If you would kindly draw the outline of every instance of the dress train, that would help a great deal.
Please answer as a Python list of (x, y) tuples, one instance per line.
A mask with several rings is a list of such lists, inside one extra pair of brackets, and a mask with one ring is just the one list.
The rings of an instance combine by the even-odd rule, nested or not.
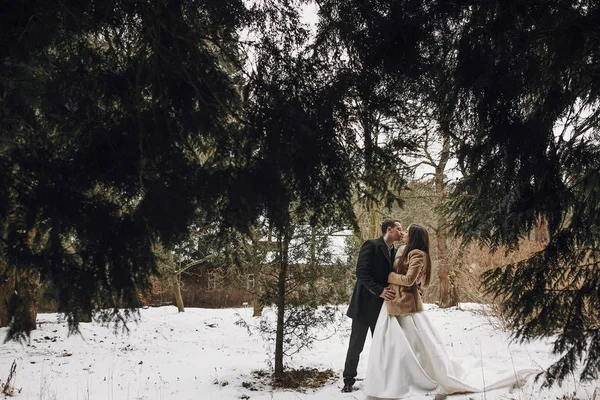
[(490, 364), (480, 359), (474, 359), (464, 363), (450, 358), (435, 328), (431, 323), (425, 312), (397, 316), (387, 315), (387, 309), (384, 302), (379, 315), (371, 346), (364, 389), (365, 394), (370, 398), (397, 399), (423, 395), (480, 392), (518, 385), (522, 385), (526, 377), (535, 371), (531, 369), (516, 371), (509, 365), (505, 367)]

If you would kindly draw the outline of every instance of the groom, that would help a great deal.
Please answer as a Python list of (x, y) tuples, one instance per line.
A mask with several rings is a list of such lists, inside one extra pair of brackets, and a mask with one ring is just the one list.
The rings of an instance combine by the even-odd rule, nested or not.
[(402, 238), (402, 227), (398, 220), (387, 219), (382, 222), (381, 227), (382, 237), (365, 241), (360, 249), (356, 269), (357, 280), (347, 313), (352, 320), (351, 334), (343, 373), (344, 385), (342, 392), (352, 392), (355, 381), (360, 355), (363, 349), (369, 328), (372, 336), (384, 300), (393, 300), (395, 296), (394, 291), (387, 288), (387, 281), (388, 275), (391, 271), (396, 252), (392, 243)]

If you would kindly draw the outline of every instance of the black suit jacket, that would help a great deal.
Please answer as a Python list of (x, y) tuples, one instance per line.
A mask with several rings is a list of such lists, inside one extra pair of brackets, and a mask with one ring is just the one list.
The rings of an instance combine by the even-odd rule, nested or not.
[(359, 255), (356, 268), (356, 274), (357, 280), (347, 313), (349, 317), (370, 325), (374, 324), (378, 317), (383, 300), (380, 296), (384, 289), (388, 285), (387, 280), (389, 273), (391, 272), (396, 250), (394, 249), (390, 258), (387, 245), (381, 236), (380, 238), (368, 240), (364, 242), (360, 249)]

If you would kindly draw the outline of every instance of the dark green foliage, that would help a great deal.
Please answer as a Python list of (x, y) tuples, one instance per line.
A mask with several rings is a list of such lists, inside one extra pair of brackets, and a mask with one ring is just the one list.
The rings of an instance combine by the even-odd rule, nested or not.
[[(337, 82), (334, 73), (325, 61), (314, 57), (306, 46), (306, 35), (302, 28), (289, 22), (283, 26), (270, 26), (258, 49), (255, 75), (248, 91), (248, 123), (244, 132), (242, 153), (251, 155), (247, 160), (245, 175), (231, 184), (235, 188), (252, 189), (266, 196), (267, 219), (279, 229), (286, 229), (291, 222), (289, 214), (296, 207), (295, 214), (312, 214), (313, 221), (351, 221), (353, 217), (350, 200), (353, 180), (351, 174), (353, 169), (344, 150), (346, 143), (343, 133), (344, 115), (344, 88)], [(247, 209), (236, 207), (231, 213), (243, 213)], [(281, 36), (285, 39), (282, 43), (272, 40)]]
[[(359, 199), (366, 202), (369, 206), (381, 200), (388, 207), (398, 202), (397, 195), (407, 185), (404, 179), (410, 171), (405, 156), (412, 155), (417, 148), (419, 139), (416, 129), (425, 112), (423, 103), (428, 94), (423, 88), (432, 84), (429, 75), (435, 71), (435, 59), (422, 50), (424, 44), (435, 45), (433, 21), (427, 13), (429, 3), (420, 1), (375, 1), (371, 2), (330, 0), (319, 1), (319, 15), (321, 19), (317, 39), (320, 51), (333, 55), (332, 62), (340, 64), (340, 75), (348, 88), (347, 103), (349, 107), (350, 121), (348, 131), (361, 138), (361, 145), (353, 161), (361, 166), (356, 193)], [(382, 170), (387, 171), (388, 175), (380, 175)]]
[[(344, 313), (340, 312), (340, 308), (333, 306), (327, 306), (317, 307), (305, 305), (294, 304), (287, 307), (285, 311), (284, 319), (285, 323), (283, 327), (283, 354), (286, 358), (290, 358), (304, 349), (311, 349), (316, 341), (324, 340), (336, 333), (344, 317)], [(257, 329), (267, 344), (267, 346), (272, 348), (276, 338), (276, 325), (273, 321), (269, 319), (272, 315), (262, 318)]]
[(597, 2), (556, 1), (451, 2), (319, 0), (323, 21), (321, 27), (322, 41), (342, 48), (354, 64), (362, 81), (382, 90), (391, 101), (380, 103), (389, 111), (393, 110), (408, 127), (416, 121), (414, 110), (398, 108), (395, 104), (421, 104), (433, 112), (444, 133), (449, 134), (458, 146), (459, 167), (465, 177), (456, 185), (446, 209), (454, 232), (468, 241), (478, 241), (494, 250), (501, 247), (516, 248), (521, 238), (529, 234), (540, 220), (547, 224), (549, 243), (543, 251), (522, 262), (487, 274), (484, 282), (488, 291), (504, 300), (511, 325), (520, 340), (557, 334), (555, 351), (563, 357), (547, 372), (547, 383), (560, 382), (582, 362), (584, 367), (581, 375), (583, 379), (597, 379), (600, 360), (598, 349), (598, 305), (600, 297), (598, 253), (600, 249), (598, 152), (600, 144), (598, 135), (600, 52), (600, 8)]
[[(240, 99), (224, 59), (237, 55), (234, 43), (246, 11), (241, 2), (163, 1), (152, 3), (132, 1), (102, 2), (31, 2), (2, 6), (0, 65), (0, 221), (1, 255), (9, 265), (40, 272), (42, 281), (51, 281), (58, 292), (59, 310), (66, 313), (71, 331), (77, 329), (77, 322), (97, 309), (115, 308), (103, 314), (109, 320), (120, 320), (119, 307), (138, 307), (139, 293), (148, 287), (148, 278), (157, 271), (152, 249), (158, 240), (169, 247), (187, 235), (187, 227), (196, 218), (198, 210), (212, 211), (226, 188), (228, 141), (223, 139), (232, 135), (232, 113), (239, 108)], [(20, 327), (12, 326), (9, 335), (22, 332)]]
[[(275, 352), (275, 366), (283, 364), (284, 357), (290, 357), (306, 348), (312, 347), (315, 341), (323, 339), (323, 330), (334, 334), (344, 315), (335, 304), (346, 303), (349, 295), (348, 291), (349, 283), (347, 279), (348, 271), (355, 269), (346, 263), (342, 263), (332, 252), (332, 245), (328, 230), (312, 228), (306, 225), (299, 224), (294, 226), (291, 240), (285, 243), (270, 239), (265, 229), (259, 241), (250, 242), (246, 240), (238, 246), (236, 265), (240, 276), (250, 272), (254, 274), (257, 285), (255, 292), (262, 307), (275, 306), (282, 319), (274, 322), (272, 313), (266, 313), (261, 320), (258, 331), (269, 347), (281, 340), (281, 353)], [(280, 283), (283, 283), (284, 291), (280, 291)], [(241, 319), (240, 324), (248, 325)], [(255, 238), (260, 230), (255, 231)]]
[[(263, 303), (274, 303), (277, 309), (277, 318), (273, 332), (263, 329), (275, 336), (275, 377), (284, 374), (283, 357), (292, 341), (305, 345), (311, 341), (308, 331), (312, 325), (325, 323), (320, 319), (331, 320), (320, 310), (316, 309), (317, 301), (327, 301), (316, 289), (325, 274), (319, 269), (325, 264), (316, 257), (322, 250), (314, 249), (307, 254), (307, 246), (315, 246), (315, 236), (299, 232), (309, 227), (320, 237), (315, 231), (324, 227), (356, 225), (352, 197), (357, 191), (362, 201), (382, 200), (389, 204), (399, 200), (393, 189), (403, 185), (402, 165), (395, 156), (408, 145), (408, 141), (392, 140), (382, 143), (378, 135), (383, 134), (381, 122), (373, 121), (369, 129), (356, 130), (356, 122), (365, 116), (372, 118), (372, 112), (361, 112), (361, 106), (369, 107), (368, 100), (360, 94), (356, 77), (349, 67), (335, 57), (330, 47), (322, 48), (313, 43), (299, 19), (298, 2), (284, 1), (267, 10), (264, 18), (258, 20), (257, 29), (261, 34), (255, 61), (256, 67), (247, 90), (247, 122), (240, 148), (244, 164), (244, 173), (231, 182), (232, 190), (253, 190), (267, 197), (257, 200), (265, 204), (263, 215), (276, 247), (271, 273), (274, 278), (266, 285), (262, 299)], [(253, 212), (256, 208), (252, 203), (233, 204), (227, 214), (236, 219), (239, 214)], [(309, 262), (302, 264), (295, 248), (297, 239), (302, 242), (302, 252)], [(299, 312), (306, 316), (300, 321), (294, 318)]]
[(547, 223), (549, 242), (543, 250), (520, 262), (486, 273), (484, 283), (488, 291), (504, 301), (504, 309), (517, 338), (523, 340), (557, 334), (553, 351), (561, 357), (546, 373), (546, 383), (560, 382), (582, 364), (581, 379), (597, 379), (600, 366), (599, 340), (600, 272), (599, 256), (600, 246), (600, 191), (598, 119), (600, 94), (597, 77), (600, 72), (600, 8), (596, 2), (511, 2), (481, 4), (471, 7), (462, 29), (456, 72), (460, 100), (455, 131), (462, 144), (459, 155), (465, 177), (458, 184), (449, 203), (454, 231), (468, 240), (477, 240), (495, 250), (502, 246), (517, 247), (519, 239), (529, 234), (540, 218)]
[[(583, 360), (582, 379), (597, 378), (600, 366), (599, 327), (600, 176), (598, 124), (600, 88), (600, 7), (597, 2), (549, 1), (458, 2), (319, 0), (321, 21), (314, 43), (298, 15), (299, 1), (259, 2), (247, 10), (242, 1), (165, 0), (156, 2), (128, 1), (57, 2), (19, 1), (1, 7), (0, 24), (0, 277), (12, 268), (25, 276), (51, 283), (73, 331), (79, 320), (102, 308), (107, 320), (121, 320), (120, 307), (136, 307), (151, 275), (158, 272), (154, 252), (158, 243), (170, 251), (190, 235), (190, 225), (233, 227), (247, 233), (261, 216), (278, 244), (277, 298), (282, 312), (295, 226), (348, 226), (354, 224), (353, 195), (368, 206), (380, 200), (393, 205), (407, 170), (400, 157), (415, 148), (414, 129), (432, 112), (442, 131), (459, 144), (459, 165), (465, 177), (456, 186), (447, 208), (455, 233), (493, 248), (515, 248), (540, 220), (548, 224), (549, 242), (544, 250), (521, 262), (489, 273), (484, 277), (487, 289), (504, 300), (511, 325), (520, 339), (558, 334), (554, 350), (563, 356), (548, 372), (548, 383), (559, 382)], [(246, 26), (253, 31), (253, 70), (243, 69), (248, 48), (237, 35)], [(24, 329), (13, 325), (10, 334), (20, 334)]]
[[(78, 322), (101, 309), (106, 320), (121, 320), (120, 307), (137, 308), (140, 293), (148, 289), (150, 277), (158, 272), (155, 251), (159, 246), (169, 251), (189, 237), (193, 224), (248, 231), (261, 215), (282, 238), (299, 221), (323, 225), (353, 223), (352, 194), (357, 187), (373, 199), (398, 200), (389, 188), (404, 182), (394, 158), (403, 142), (387, 147), (369, 141), (365, 158), (361, 138), (352, 130), (353, 112), (348, 104), (353, 85), (326, 58), (308, 44), (308, 31), (300, 25), (297, 1), (257, 3), (249, 11), (241, 1), (164, 0), (156, 2), (130, 1), (54, 2), (24, 1), (2, 7), (0, 63), (0, 253), (6, 267), (38, 274), (42, 284), (50, 283), (57, 294), (59, 311), (66, 313), (71, 331), (76, 331)], [(245, 28), (250, 28), (257, 38), (252, 48), (237, 36)], [(255, 55), (256, 70), (243, 69), (249, 53)], [(13, 325), (11, 334), (23, 330)]]

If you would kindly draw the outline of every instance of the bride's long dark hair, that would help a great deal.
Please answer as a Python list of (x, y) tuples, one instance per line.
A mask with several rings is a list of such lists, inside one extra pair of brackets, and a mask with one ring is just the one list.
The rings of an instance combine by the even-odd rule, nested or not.
[(400, 266), (404, 264), (405, 260), (407, 260), (409, 252), (416, 249), (423, 251), (425, 255), (424, 279), (423, 284), (426, 288), (430, 283), (431, 275), (431, 259), (429, 253), (429, 238), (428, 231), (423, 227), (417, 224), (411, 224), (407, 229), (409, 233), (408, 242), (403, 251), (402, 255), (398, 258), (396, 260), (394, 264), (394, 269), (397, 273), (400, 269)]

